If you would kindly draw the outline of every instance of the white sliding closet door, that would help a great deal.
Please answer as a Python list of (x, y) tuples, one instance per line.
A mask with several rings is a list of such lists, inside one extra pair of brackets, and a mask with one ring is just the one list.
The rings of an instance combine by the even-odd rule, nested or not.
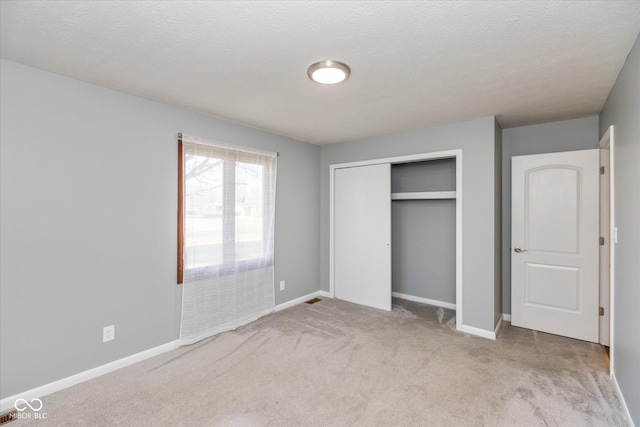
[(334, 182), (334, 286), (336, 298), (384, 310), (391, 311), (391, 188), (390, 163), (365, 166), (335, 169)]

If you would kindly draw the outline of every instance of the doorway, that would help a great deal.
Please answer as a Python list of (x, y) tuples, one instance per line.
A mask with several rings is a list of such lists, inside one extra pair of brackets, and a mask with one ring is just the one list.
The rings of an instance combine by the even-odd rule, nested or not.
[(584, 340), (609, 345), (610, 341), (610, 238), (613, 234), (610, 230), (610, 152), (605, 141), (610, 136), (608, 131), (600, 145), (601, 149), (514, 157), (512, 177), (513, 186), (512, 227), (512, 301), (514, 325)]
[[(608, 310), (605, 306), (605, 315), (608, 321), (608, 330), (600, 335), (601, 343), (606, 342), (608, 334), (608, 344), (603, 344), (609, 346), (609, 371), (611, 376), (613, 376), (615, 361), (615, 327), (614, 329), (615, 318), (615, 248), (617, 241), (617, 229), (615, 223), (615, 158), (614, 154), (615, 150), (615, 128), (612, 124), (604, 134), (599, 142), (598, 146), (604, 154), (608, 152), (608, 168), (605, 167), (604, 181), (608, 181), (608, 197), (601, 200), (600, 210), (608, 212), (608, 240), (607, 251), (601, 252), (601, 258), (600, 262), (601, 268), (608, 265), (608, 269), (604, 272), (601, 272), (601, 286), (607, 289), (601, 289), (601, 295), (608, 292)], [(601, 222), (601, 230), (607, 228), (607, 224)], [(601, 327), (607, 328), (606, 322), (601, 322)], [(608, 198), (608, 206), (605, 202)]]
[(512, 325), (593, 342), (599, 342), (599, 260), (600, 256), (599, 219), (599, 160), (600, 153), (598, 149), (512, 157)]

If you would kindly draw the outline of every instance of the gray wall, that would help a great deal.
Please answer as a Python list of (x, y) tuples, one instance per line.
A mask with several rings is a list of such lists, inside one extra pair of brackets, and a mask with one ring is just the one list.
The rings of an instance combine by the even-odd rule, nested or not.
[(392, 291), (408, 295), (456, 304), (455, 221), (455, 200), (403, 200), (392, 202)]
[(618, 242), (615, 246), (615, 272), (614, 341), (614, 371), (635, 425), (640, 425), (640, 177), (640, 37), (635, 43), (600, 115), (600, 135), (604, 134), (610, 125), (615, 125), (614, 157), (615, 201), (615, 225), (618, 229)]
[(463, 148), (463, 284), (464, 324), (488, 331), (494, 331), (494, 265), (496, 234), (493, 226), (495, 211), (495, 120), (493, 116), (459, 123), (409, 131), (338, 144), (321, 146), (321, 289), (329, 291), (329, 166), (333, 164)]
[(392, 165), (391, 170), (391, 184), (392, 192), (417, 192), (440, 191), (455, 191), (456, 187), (456, 167), (454, 158), (443, 159), (397, 164)]
[[(0, 62), (1, 180), (0, 372), (1, 382), (0, 394), (3, 398), (178, 339), (182, 287), (176, 285), (177, 133), (181, 132), (280, 152), (278, 163), (276, 239), (275, 247), (276, 281), (287, 280), (287, 291), (276, 291), (277, 304), (319, 289), (319, 147), (77, 81), (4, 60)], [(102, 344), (102, 327), (115, 324), (115, 341)]]
[[(455, 224), (456, 200), (397, 200), (392, 202), (392, 291), (414, 296), (456, 304)], [(393, 165), (391, 166), (392, 192), (449, 191), (456, 191), (455, 158)]]
[(511, 156), (591, 149), (596, 148), (599, 140), (598, 135), (598, 116), (583, 118), (507, 129), (503, 129), (502, 156), (502, 303), (503, 313), (511, 314)]

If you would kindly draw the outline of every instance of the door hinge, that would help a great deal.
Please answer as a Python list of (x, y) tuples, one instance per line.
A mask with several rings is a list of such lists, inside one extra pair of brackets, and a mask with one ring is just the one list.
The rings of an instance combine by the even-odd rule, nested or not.
[(603, 307), (599, 307), (599, 314), (600, 316), (604, 316), (604, 309)]
[(605, 238), (603, 237), (599, 237), (599, 244), (601, 245), (605, 245)]
[(600, 170), (600, 175), (604, 175), (605, 173), (605, 166), (600, 166), (599, 172)]

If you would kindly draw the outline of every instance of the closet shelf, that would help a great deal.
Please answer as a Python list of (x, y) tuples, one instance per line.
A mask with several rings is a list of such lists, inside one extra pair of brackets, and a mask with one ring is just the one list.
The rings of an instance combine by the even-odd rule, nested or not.
[(456, 199), (456, 191), (433, 191), (429, 192), (407, 192), (391, 193), (391, 200), (421, 200), (444, 199)]

